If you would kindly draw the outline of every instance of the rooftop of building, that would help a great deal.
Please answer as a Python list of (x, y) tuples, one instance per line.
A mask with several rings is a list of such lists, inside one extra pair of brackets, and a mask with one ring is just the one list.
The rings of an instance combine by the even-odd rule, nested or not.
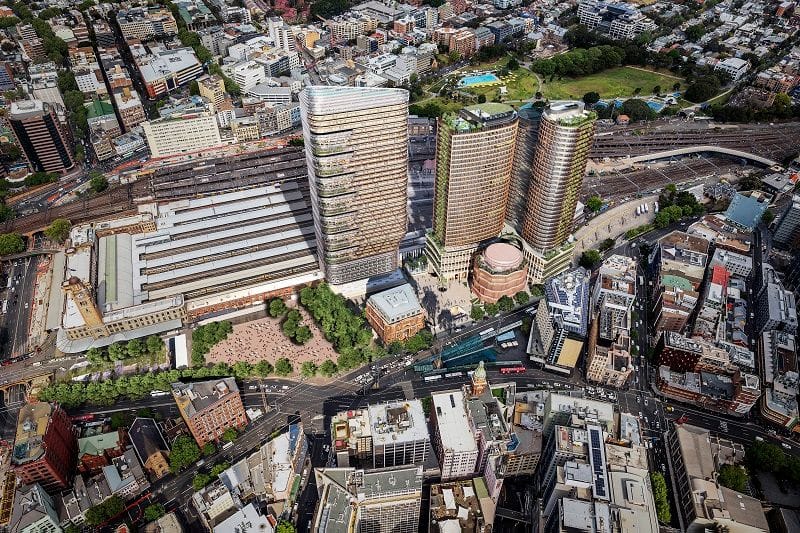
[(13, 464), (20, 465), (37, 460), (45, 454), (44, 438), (54, 409), (48, 402), (35, 402), (27, 403), (21, 407), (19, 412), (13, 451), (11, 458)]
[(739, 227), (746, 229), (751, 230), (757, 226), (772, 200), (772, 196), (760, 191), (751, 191), (746, 193), (737, 193), (734, 197), (725, 213), (726, 218), (732, 223)]
[(156, 421), (151, 418), (136, 417), (131, 424), (128, 431), (128, 436), (140, 461), (143, 465), (151, 455), (161, 452), (168, 452), (169, 449), (160, 430)]
[(253, 503), (251, 502), (214, 526), (212, 530), (215, 533), (223, 533), (256, 531), (260, 533), (272, 533), (275, 531), (274, 526), (274, 521), (267, 516), (261, 514)]
[(419, 315), (423, 312), (414, 290), (409, 283), (404, 284), (372, 295), (368, 298), (367, 303), (378, 311), (386, 322), (391, 324), (410, 317)]
[(104, 433), (78, 439), (78, 457), (85, 455), (89, 455), (98, 456), (103, 454), (107, 450), (117, 448), (120, 444), (120, 434), (116, 431)]
[(523, 256), (521, 251), (516, 247), (507, 243), (493, 243), (486, 248), (483, 252), (483, 259), (486, 265), (495, 271), (502, 272), (513, 270), (519, 268), (523, 261)]
[(477, 452), (477, 445), (469, 425), (469, 419), (465, 403), (465, 397), (463, 392), (459, 390), (432, 394), (432, 405), (441, 437), (443, 446), (456, 452)]
[(676, 230), (666, 235), (659, 240), (659, 244), (663, 252), (670, 258), (678, 258), (681, 252), (690, 252), (704, 255), (708, 253), (710, 243), (707, 239)]
[(575, 333), (585, 337), (587, 333), (588, 323), (589, 272), (581, 266), (573, 270), (567, 271), (546, 281), (545, 286), (545, 291), (551, 314), (556, 313), (560, 315), (565, 323), (572, 325)]
[(550, 103), (544, 110), (542, 114), (542, 119), (552, 121), (563, 127), (577, 127), (589, 122), (594, 121), (597, 117), (596, 112), (586, 109), (585, 104), (581, 101), (568, 101), (555, 101)]
[(481, 531), (478, 527), (479, 522), (482, 522), (483, 514), (480, 500), (476, 492), (473, 480), (466, 480), (431, 485), (430, 491), (430, 516), (431, 524), (438, 524), (438, 528), (430, 529), (434, 532), (448, 533), (452, 529), (450, 525), (441, 523), (445, 521), (453, 521), (453, 525), (457, 525), (461, 529), (455, 530), (464, 533), (477, 533)]
[(38, 483), (28, 485), (20, 485), (14, 492), (13, 509), (11, 513), (11, 520), (8, 526), (11, 531), (31, 531), (35, 523), (39, 527), (44, 527), (39, 521), (49, 517), (52, 521), (54, 526), (58, 526), (60, 519), (52, 499)]
[(485, 103), (469, 106), (464, 108), (457, 114), (446, 115), (443, 119), (446, 123), (458, 133), (466, 133), (475, 131), (481, 129), (507, 125), (517, 119), (516, 111), (512, 107), (505, 104), (495, 103)]
[(168, 76), (170, 77), (191, 68), (200, 68), (200, 63), (191, 48), (177, 48), (169, 50), (159, 50), (152, 54), (146, 57), (146, 63), (143, 58), (137, 61), (139, 71), (145, 83), (150, 83), (161, 79)]
[(559, 515), (561, 518), (561, 526), (563, 531), (591, 533), (611, 533), (611, 513), (608, 504), (565, 497), (560, 500), (560, 508)]
[(9, 110), (9, 118), (12, 119), (22, 120), (41, 115), (46, 112), (49, 106), (44, 101), (32, 99), (30, 100), (20, 100), (11, 102)]
[(239, 395), (239, 390), (234, 378), (223, 378), (215, 380), (210, 380), (201, 382), (183, 383), (172, 383), (172, 389), (173, 395), (178, 406), (187, 416), (191, 417), (231, 395)]

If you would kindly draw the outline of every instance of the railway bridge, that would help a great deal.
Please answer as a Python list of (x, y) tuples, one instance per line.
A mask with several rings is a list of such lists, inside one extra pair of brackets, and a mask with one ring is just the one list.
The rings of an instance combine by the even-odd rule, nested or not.
[(764, 157), (740, 150), (726, 147), (709, 145), (698, 145), (657, 152), (622, 159), (623, 163), (637, 163), (662, 159), (666, 159), (699, 153), (712, 153), (735, 157), (743, 159), (769, 167), (780, 165), (777, 161)]

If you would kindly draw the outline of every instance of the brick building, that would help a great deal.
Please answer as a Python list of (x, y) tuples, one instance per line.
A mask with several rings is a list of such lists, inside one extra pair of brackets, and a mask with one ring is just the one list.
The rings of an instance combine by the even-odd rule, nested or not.
[(406, 284), (372, 295), (367, 301), (366, 310), (366, 318), (383, 342), (387, 344), (396, 341), (403, 341), (413, 336), (425, 326), (425, 315), (410, 285)]
[(52, 493), (70, 486), (77, 455), (77, 442), (69, 416), (60, 408), (45, 402), (37, 402), (24, 405), (20, 411), (17, 424), (15, 441), (11, 459), (11, 465), (20, 481), (27, 485), (38, 483), (47, 491)]
[(222, 379), (191, 383), (173, 383), (172, 392), (179, 410), (191, 433), (201, 448), (208, 442), (218, 441), (226, 429), (231, 428), (242, 429), (247, 423), (247, 418), (238, 388), (233, 378)]

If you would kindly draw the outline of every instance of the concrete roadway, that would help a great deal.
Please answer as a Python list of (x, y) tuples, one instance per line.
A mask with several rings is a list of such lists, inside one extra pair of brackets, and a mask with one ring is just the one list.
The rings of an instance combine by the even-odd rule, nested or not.
[(3, 325), (6, 329), (8, 348), (4, 355), (8, 357), (13, 357), (23, 354), (27, 348), (28, 338), (28, 328), (30, 320), (31, 304), (34, 292), (34, 287), (38, 257), (30, 257), (25, 259), (16, 260), (11, 265), (8, 276), (13, 280), (11, 289), (6, 289), (7, 311), (4, 316)]

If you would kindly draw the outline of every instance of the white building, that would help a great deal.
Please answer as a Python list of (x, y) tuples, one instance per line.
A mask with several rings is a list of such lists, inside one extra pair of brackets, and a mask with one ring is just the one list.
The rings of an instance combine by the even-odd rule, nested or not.
[(737, 81), (749, 70), (750, 66), (746, 60), (733, 57), (735, 58), (728, 58), (718, 62), (715, 66), (715, 70), (724, 72), (730, 76), (733, 81)]
[(434, 444), (439, 458), (443, 481), (472, 476), (475, 471), (479, 453), (479, 449), (470, 427), (469, 418), (465, 405), (465, 397), (461, 390), (432, 394), (432, 411), (431, 418), (436, 422), (432, 423), (436, 429)]
[(240, 87), (242, 91), (246, 93), (253, 87), (264, 82), (268, 77), (263, 66), (258, 62), (250, 60), (234, 65), (231, 71), (232, 77), (235, 83)]
[(152, 121), (145, 121), (142, 125), (152, 157), (161, 157), (207, 149), (221, 144), (221, 138), (215, 115), (204, 110), (199, 112), (186, 113)]

